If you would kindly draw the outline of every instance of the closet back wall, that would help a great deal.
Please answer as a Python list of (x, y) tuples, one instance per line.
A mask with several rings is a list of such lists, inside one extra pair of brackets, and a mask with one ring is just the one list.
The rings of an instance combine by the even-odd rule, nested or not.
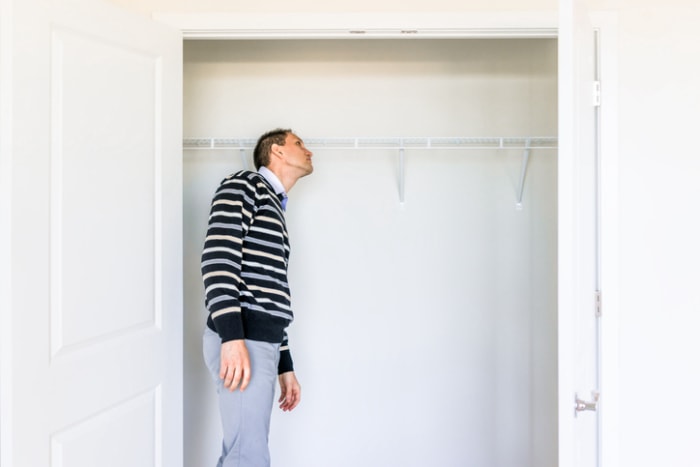
[[(493, 466), (556, 466), (556, 150), (532, 150), (521, 210), (515, 208), (522, 156), (521, 150), (406, 150), (404, 204), (399, 203), (399, 167), (397, 150), (331, 150), (313, 145), (315, 173), (294, 186), (286, 215), (292, 246), (289, 275), (296, 318), (288, 333), (303, 393), (302, 403), (291, 415), (274, 411), (271, 438), (273, 464), (292, 467)], [(276, 126), (292, 127), (302, 137), (556, 136), (556, 41), (544, 39), (511, 40), (357, 40), (223, 41), (185, 41), (185, 137), (254, 137)], [(192, 467), (216, 464), (220, 430), (213, 385), (201, 361), (201, 338), (205, 317), (199, 262), (211, 197), (220, 179), (252, 162), (242, 161), (238, 150), (185, 150), (185, 465)]]

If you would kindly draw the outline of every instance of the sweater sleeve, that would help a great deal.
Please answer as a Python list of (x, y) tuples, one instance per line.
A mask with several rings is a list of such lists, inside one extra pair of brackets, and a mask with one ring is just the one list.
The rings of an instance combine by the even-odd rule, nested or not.
[(207, 232), (202, 255), (201, 268), (205, 291), (205, 302), (211, 318), (222, 342), (245, 338), (239, 298), (241, 290), (242, 249), (243, 241), (252, 221), (255, 208), (255, 187), (244, 177), (231, 176), (224, 180), (216, 191), (212, 203)]
[(293, 362), (290, 351), (289, 347), (288, 336), (285, 329), (283, 340), (280, 347), (280, 358), (278, 366), (278, 374), (280, 375), (287, 372), (294, 371)]

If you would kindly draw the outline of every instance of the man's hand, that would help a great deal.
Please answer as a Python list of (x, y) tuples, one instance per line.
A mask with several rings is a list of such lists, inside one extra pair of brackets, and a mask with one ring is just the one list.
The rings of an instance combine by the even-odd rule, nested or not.
[(279, 381), (281, 393), (279, 400), (280, 408), (284, 411), (291, 411), (299, 404), (301, 395), (301, 388), (296, 378), (295, 373), (292, 371), (279, 375)]
[(222, 343), (221, 348), (221, 364), (219, 377), (224, 381), (224, 387), (228, 389), (233, 392), (240, 384), (240, 390), (244, 391), (249, 383), (251, 375), (250, 361), (248, 352), (244, 340), (233, 340)]

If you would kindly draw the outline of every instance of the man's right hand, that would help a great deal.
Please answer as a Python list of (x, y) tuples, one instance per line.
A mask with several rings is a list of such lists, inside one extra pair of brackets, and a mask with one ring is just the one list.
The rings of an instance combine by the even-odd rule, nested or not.
[(248, 352), (243, 338), (238, 340), (233, 340), (222, 343), (221, 348), (221, 364), (219, 377), (224, 381), (224, 387), (228, 389), (233, 392), (240, 384), (240, 390), (244, 391), (249, 383), (251, 375), (250, 361)]

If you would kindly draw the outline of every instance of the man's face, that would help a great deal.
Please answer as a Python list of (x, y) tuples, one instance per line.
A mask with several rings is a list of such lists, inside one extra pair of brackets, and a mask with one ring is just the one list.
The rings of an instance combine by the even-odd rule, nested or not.
[(307, 175), (313, 172), (312, 157), (313, 156), (312, 152), (305, 148), (303, 141), (296, 135), (290, 132), (286, 137), (285, 144), (280, 147), (283, 153), (285, 162), (288, 166), (298, 170), (301, 172), (301, 176)]

